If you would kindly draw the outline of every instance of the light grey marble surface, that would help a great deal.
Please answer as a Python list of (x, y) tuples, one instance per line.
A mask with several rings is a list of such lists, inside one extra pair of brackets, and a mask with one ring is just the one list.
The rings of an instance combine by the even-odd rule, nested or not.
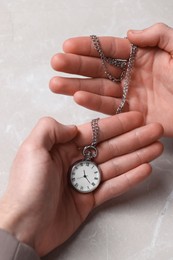
[[(0, 195), (4, 191), (8, 178), (10, 166), (19, 145), (27, 135), (40, 117), (48, 115), (53, 117), (63, 123), (80, 123), (89, 121), (98, 114), (75, 105), (71, 97), (59, 96), (51, 93), (48, 87), (49, 79), (56, 74), (50, 67), (51, 56), (55, 53), (61, 51), (63, 41), (70, 37), (89, 34), (125, 36), (128, 28), (141, 29), (158, 22), (164, 22), (173, 27), (173, 0), (162, 0), (138, 0), (60, 0), (0, 0), (0, 106), (0, 146), (1, 150), (0, 157)], [(173, 260), (173, 161), (172, 157), (173, 151), (173, 140), (162, 139), (165, 145), (164, 154), (153, 163), (153, 175), (145, 182), (125, 195), (106, 204), (94, 212), (75, 236), (63, 246), (50, 254), (44, 259), (78, 260)]]

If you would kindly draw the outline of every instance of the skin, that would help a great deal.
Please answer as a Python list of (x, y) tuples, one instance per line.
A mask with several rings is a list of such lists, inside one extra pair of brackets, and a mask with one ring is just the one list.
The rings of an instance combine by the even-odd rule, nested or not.
[[(161, 123), (164, 129), (164, 136), (173, 137), (173, 124), (171, 124), (173, 116), (173, 109), (171, 109), (173, 102), (173, 29), (164, 24), (159, 23), (141, 31), (129, 30), (127, 34), (127, 38), (123, 39), (115, 37), (99, 37), (105, 56), (124, 59), (128, 59), (130, 51), (130, 42), (138, 46), (138, 51), (136, 57), (128, 94), (127, 100), (124, 111), (139, 111), (143, 114), (145, 123), (157, 122)], [(123, 82), (119, 84), (113, 83), (105, 78), (103, 68), (97, 53), (93, 46), (90, 37), (79, 37), (66, 40), (63, 45), (64, 53), (55, 54), (51, 62), (52, 66), (56, 71), (83, 76), (82, 78), (76, 76), (71, 78), (55, 76), (50, 82), (50, 89), (54, 92), (59, 94), (72, 95), (77, 103), (87, 108), (111, 115), (115, 114), (116, 109), (120, 102), (122, 95)], [(113, 75), (117, 77), (120, 75), (120, 70), (109, 67)]]
[(98, 156), (95, 161), (101, 169), (102, 175), (102, 182), (98, 189), (89, 194), (81, 194), (74, 190), (69, 183), (68, 178), (68, 170), (74, 162), (82, 158), (81, 151), (81, 147), (91, 143), (92, 135), (91, 127), (90, 123), (79, 126), (66, 126), (59, 123), (51, 118), (45, 118), (41, 119), (20, 147), (12, 165), (10, 175), (9, 182), (6, 190), (0, 201), (0, 227), (14, 235), (20, 241), (32, 246), (40, 256), (45, 255), (68, 239), (79, 227), (82, 224), (93, 209), (108, 200), (116, 197), (124, 193), (141, 182), (149, 176), (151, 172), (151, 167), (149, 162), (157, 157), (162, 153), (163, 147), (161, 143), (157, 141), (163, 133), (163, 129), (160, 124), (154, 123), (143, 127), (143, 116), (138, 112), (130, 112), (99, 120), (99, 133)]

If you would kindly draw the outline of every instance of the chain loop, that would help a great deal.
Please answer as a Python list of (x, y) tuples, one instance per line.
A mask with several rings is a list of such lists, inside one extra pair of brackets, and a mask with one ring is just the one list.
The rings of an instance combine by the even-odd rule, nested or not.
[[(118, 59), (110, 58), (105, 57), (105, 56), (102, 49), (99, 39), (96, 35), (92, 35), (89, 37), (91, 37), (94, 47), (98, 53), (101, 59), (102, 64), (104, 69), (104, 72), (107, 78), (110, 80), (114, 82), (121, 82), (125, 75), (125, 69), (127, 64), (127, 60)], [(115, 67), (119, 67), (119, 68), (123, 69), (123, 70), (119, 78), (115, 78), (110, 72), (107, 67), (107, 63)]]
[(131, 78), (132, 71), (134, 64), (135, 59), (137, 50), (137, 46), (133, 45), (132, 43), (131, 45), (130, 56), (128, 61), (127, 68), (125, 75), (123, 90), (123, 93), (121, 102), (116, 111), (116, 114), (118, 114), (122, 112), (124, 106), (127, 99), (128, 89), (129, 91), (129, 86)]
[(97, 150), (96, 145), (97, 147), (98, 142), (99, 130), (98, 122), (99, 118), (95, 119), (94, 118), (91, 122), (92, 132), (92, 140), (91, 145), (85, 146), (83, 150), (83, 154), (86, 160), (91, 160), (91, 159), (96, 157), (98, 153)]
[(96, 157), (98, 153), (97, 150), (98, 149), (94, 146), (90, 145), (89, 146), (85, 146), (83, 150), (83, 153), (85, 160), (91, 160), (91, 159)]
[[(128, 60), (125, 60), (107, 57), (104, 54), (99, 40), (97, 36), (96, 35), (92, 35), (89, 37), (91, 37), (94, 47), (98, 53), (100, 57), (102, 65), (103, 65), (104, 71), (105, 74), (108, 79), (114, 82), (120, 82), (124, 79), (123, 93), (121, 102), (116, 111), (116, 115), (117, 114), (121, 113), (125, 104), (127, 97), (129, 86), (129, 85), (131, 78), (131, 74), (134, 64), (136, 54), (137, 50), (137, 46), (131, 44), (130, 56)], [(115, 67), (121, 68), (122, 70), (121, 74), (119, 78), (115, 78), (110, 72), (108, 69), (107, 64), (107, 63)]]

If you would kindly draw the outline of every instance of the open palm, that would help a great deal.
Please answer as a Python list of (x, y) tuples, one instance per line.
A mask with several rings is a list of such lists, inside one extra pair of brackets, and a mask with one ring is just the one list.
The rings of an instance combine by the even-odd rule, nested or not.
[(173, 135), (173, 128), (170, 124), (173, 117), (173, 108), (171, 109), (173, 102), (173, 60), (170, 55), (166, 52), (158, 48), (139, 48), (137, 56), (134, 70), (129, 92), (128, 101), (128, 110), (135, 110), (140, 111), (143, 113), (146, 123), (155, 122), (159, 122), (163, 125), (165, 133), (168, 136)]
[(40, 121), (20, 148), (14, 161), (11, 171), (10, 180), (6, 191), (0, 202), (0, 227), (16, 235), (19, 240), (35, 248), (40, 257), (44, 255), (67, 240), (78, 228), (83, 222), (91, 211), (100, 204), (125, 192), (145, 179), (151, 172), (151, 168), (149, 162), (159, 156), (162, 151), (162, 146), (157, 140), (162, 134), (163, 128), (157, 123), (141, 127), (143, 119), (140, 113), (136, 112), (131, 112), (99, 120), (99, 134), (98, 155), (95, 161), (98, 165), (102, 174), (102, 182), (98, 189), (89, 194), (82, 194), (74, 190), (69, 183), (68, 171), (71, 165), (77, 160), (82, 159), (81, 148), (91, 143), (92, 136), (91, 125), (87, 124), (77, 127), (79, 128), (64, 126), (52, 119), (46, 118)]
[[(100, 37), (100, 41), (104, 52), (107, 57), (112, 57), (117, 58), (128, 59), (130, 50), (130, 44), (129, 39), (133, 43), (139, 46), (131, 79), (127, 101), (124, 111), (133, 110), (142, 112), (146, 123), (155, 122), (160, 122), (164, 128), (164, 134), (167, 136), (173, 136), (173, 126), (169, 125), (173, 117), (173, 109), (170, 109), (173, 102), (173, 61), (172, 57), (173, 43), (170, 47), (170, 34), (173, 39), (173, 30), (164, 25), (156, 25), (138, 34), (132, 35), (129, 31), (128, 36), (129, 40), (113, 37)], [(76, 102), (81, 105), (94, 110), (108, 114), (115, 114), (116, 108), (120, 104), (122, 93), (123, 82), (118, 84), (110, 81), (106, 79), (102, 65), (97, 53), (92, 44), (90, 37), (78, 37), (67, 40), (64, 44), (63, 48), (65, 53), (56, 54), (52, 59), (52, 65), (55, 70), (76, 75), (85, 76), (86, 78), (81, 77), (77, 78), (55, 77), (50, 81), (50, 87), (52, 91), (60, 94), (73, 95)], [(109, 68), (117, 78), (120, 74), (120, 70)], [(167, 32), (168, 36), (164, 36)]]

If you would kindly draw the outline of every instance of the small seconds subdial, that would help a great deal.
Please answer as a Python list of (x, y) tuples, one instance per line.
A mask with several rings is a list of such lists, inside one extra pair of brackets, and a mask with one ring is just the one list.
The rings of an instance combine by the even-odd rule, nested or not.
[(93, 162), (89, 160), (82, 160), (78, 162), (71, 168), (70, 175), (70, 180), (73, 187), (78, 191), (82, 193), (88, 193), (93, 191), (99, 186), (101, 179), (101, 174), (99, 169), (97, 165)]

